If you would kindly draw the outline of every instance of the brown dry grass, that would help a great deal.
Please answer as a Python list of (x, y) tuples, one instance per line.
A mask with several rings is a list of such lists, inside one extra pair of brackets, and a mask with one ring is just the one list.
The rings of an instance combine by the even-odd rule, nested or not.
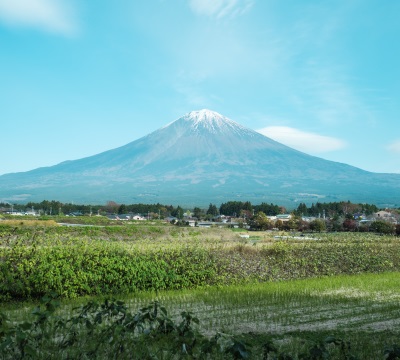
[(2, 220), (1, 224), (3, 225), (14, 226), (27, 226), (25, 227), (39, 226), (43, 227), (44, 225), (45, 227), (60, 226), (53, 220), (27, 220), (19, 219), (21, 220), (16, 220), (12, 219), (14, 220)]

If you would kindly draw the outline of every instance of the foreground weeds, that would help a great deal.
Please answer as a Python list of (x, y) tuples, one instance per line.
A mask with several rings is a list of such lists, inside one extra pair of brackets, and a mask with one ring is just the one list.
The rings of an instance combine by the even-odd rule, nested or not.
[(36, 307), (32, 313), (36, 319), (31, 322), (24, 322), (16, 325), (11, 323), (4, 314), (0, 314), (0, 359), (147, 359), (216, 359), (220, 358), (247, 359), (251, 354), (249, 346), (238, 337), (218, 332), (211, 339), (200, 334), (196, 327), (199, 321), (193, 314), (185, 311), (181, 312), (181, 321), (175, 322), (169, 317), (166, 309), (156, 301), (134, 313), (129, 312), (126, 306), (122, 301), (108, 300), (101, 304), (91, 301), (77, 309), (71, 317), (65, 318), (56, 315), (56, 310), (60, 304), (53, 293), (42, 298), (40, 306)]
[[(400, 346), (394, 343), (386, 345), (382, 339), (377, 353), (361, 351), (359, 344), (353, 348), (353, 340), (356, 344), (361, 338), (353, 335), (351, 341), (340, 335), (322, 332), (301, 332), (282, 335), (251, 332), (236, 334), (218, 330), (207, 336), (201, 332), (200, 321), (192, 312), (180, 311), (180, 318), (173, 317), (158, 301), (154, 301), (134, 312), (130, 311), (127, 305), (123, 301), (107, 299), (101, 303), (90, 301), (74, 309), (69, 316), (58, 312), (60, 304), (55, 293), (50, 293), (42, 298), (39, 305), (30, 313), (33, 319), (20, 322), (10, 321), (4, 313), (0, 313), (0, 359), (189, 359), (284, 359), (288, 360), (303, 359), (352, 359), (400, 359)], [(364, 335), (363, 344), (373, 340), (374, 336), (369, 339)]]

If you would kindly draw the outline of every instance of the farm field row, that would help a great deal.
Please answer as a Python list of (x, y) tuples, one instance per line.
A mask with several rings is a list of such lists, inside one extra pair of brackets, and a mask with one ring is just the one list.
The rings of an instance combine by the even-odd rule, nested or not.
[[(122, 300), (130, 311), (134, 312), (152, 302), (157, 301), (168, 310), (169, 317), (175, 321), (179, 320), (181, 311), (189, 311), (199, 319), (198, 331), (209, 337), (219, 332), (240, 336), (250, 344), (255, 358), (262, 358), (260, 347), (267, 340), (272, 342), (280, 352), (295, 355), (310, 343), (319, 341), (329, 336), (347, 340), (351, 345), (351, 352), (357, 355), (359, 359), (383, 359), (383, 348), (399, 342), (400, 328), (400, 273), (390, 273), (335, 276), (310, 279), (206, 288), (193, 290), (142, 292), (116, 297)], [(34, 304), (15, 305), (8, 305), (7, 316), (15, 323), (32, 320), (31, 310)], [(75, 309), (90, 300), (86, 299), (64, 300), (58, 312), (58, 316), (72, 319)], [(98, 297), (93, 300), (101, 302), (105, 297)]]
[(309, 234), (303, 237), (294, 234), (270, 232), (244, 232), (249, 238), (241, 238), (242, 233), (223, 228), (209, 229), (182, 228), (154, 223), (147, 226), (126, 223), (118, 226), (64, 227), (51, 222), (23, 223), (10, 225), (4, 220), (0, 226), (0, 301), (39, 298), (49, 291), (53, 291), (64, 297), (73, 298), (88, 295), (117, 294), (158, 290), (191, 289), (216, 285), (222, 286), (252, 282), (279, 281), (332, 275), (400, 271), (400, 237), (380, 236), (370, 234), (340, 233), (336, 234)]

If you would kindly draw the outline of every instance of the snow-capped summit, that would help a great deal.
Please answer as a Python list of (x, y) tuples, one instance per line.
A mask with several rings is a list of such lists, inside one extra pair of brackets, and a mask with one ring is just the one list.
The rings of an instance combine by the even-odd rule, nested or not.
[(222, 115), (217, 112), (207, 109), (201, 109), (203, 110), (198, 110), (187, 113), (183, 116), (172, 122), (163, 127), (164, 128), (168, 127), (171, 125), (182, 122), (189, 124), (191, 128), (197, 128), (199, 125), (205, 127), (212, 129), (213, 128), (217, 128), (222, 126), (226, 123), (233, 122), (233, 121)]
[(203, 110), (192, 111), (188, 113), (181, 118), (176, 121), (182, 120), (191, 124), (191, 129), (196, 130), (206, 131), (212, 133), (224, 133), (228, 136), (227, 132), (233, 131), (237, 133), (244, 132), (248, 132), (249, 129), (246, 128), (232, 120), (224, 116), (217, 112), (207, 109), (201, 109)]
[(191, 120), (195, 122), (204, 121), (212, 122), (215, 121), (224, 121), (229, 119), (222, 115), (217, 112), (207, 109), (201, 109), (203, 110), (192, 111), (186, 114), (184, 117), (187, 120)]

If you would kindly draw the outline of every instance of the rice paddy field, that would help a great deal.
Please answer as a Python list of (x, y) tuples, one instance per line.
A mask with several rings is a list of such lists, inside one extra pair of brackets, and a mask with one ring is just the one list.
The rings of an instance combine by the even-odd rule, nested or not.
[[(1, 305), (0, 358), (64, 358), (201, 359), (400, 359), (400, 256), (399, 237), (368, 234), (297, 234), (268, 232), (249, 232), (218, 228), (205, 229), (179, 228), (163, 224), (125, 224), (82, 227), (65, 227), (50, 223), (4, 224), (0, 223), (2, 275), (1, 292), (3, 299)], [(142, 319), (154, 309), (155, 304), (166, 309), (147, 322), (148, 330), (140, 332), (138, 325), (129, 337), (125, 332), (122, 318)], [(182, 312), (193, 317), (189, 331), (181, 333)], [(161, 336), (151, 322), (169, 324), (171, 331)], [(49, 291), (61, 295), (57, 300), (45, 302), (38, 300)], [(28, 351), (23, 352), (18, 336), (25, 337)], [(60, 338), (70, 339), (70, 346), (61, 346)], [(112, 308), (110, 317), (106, 318), (104, 309)], [(100, 323), (95, 321), (101, 311), (104, 320)], [(88, 304), (92, 304), (93, 313), (89, 316)], [(45, 330), (38, 318), (48, 325)], [(71, 340), (71, 333), (76, 333), (75, 341)], [(119, 301), (110, 305), (111, 298)], [(46, 330), (47, 337), (39, 336)], [(93, 302), (100, 305), (93, 309)], [(88, 323), (97, 325), (91, 328)]]

